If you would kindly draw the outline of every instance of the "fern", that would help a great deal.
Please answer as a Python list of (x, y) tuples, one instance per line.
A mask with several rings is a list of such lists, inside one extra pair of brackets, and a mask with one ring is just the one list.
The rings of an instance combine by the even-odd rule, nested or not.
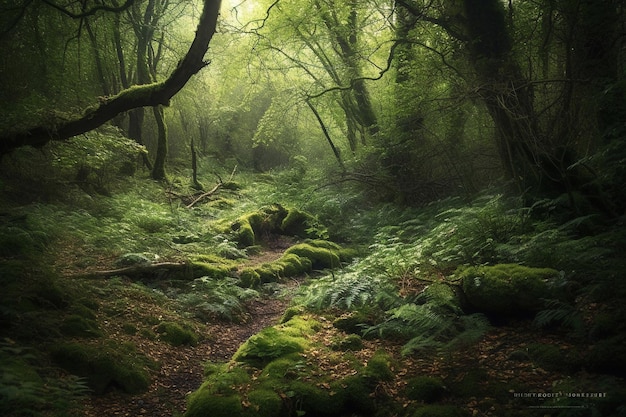
[(584, 322), (580, 311), (570, 304), (559, 300), (550, 300), (547, 304), (547, 308), (537, 313), (535, 317), (534, 324), (539, 327), (545, 327), (557, 324), (570, 329), (574, 334), (579, 336), (584, 334)]
[(329, 276), (319, 279), (302, 290), (298, 298), (299, 303), (309, 308), (316, 310), (320, 310), (328, 308), (335, 308), (349, 310), (353, 310), (364, 306), (392, 302), (397, 299), (395, 292), (395, 288), (382, 278), (378, 277), (363, 275), (355, 271), (351, 271), (340, 275), (336, 278)]
[(193, 281), (188, 291), (178, 296), (178, 301), (181, 309), (191, 316), (204, 320), (208, 320), (214, 318), (218, 318), (230, 321), (243, 321), (246, 317), (245, 301), (253, 298), (258, 297), (258, 292), (252, 289), (239, 287), (235, 278), (213, 279), (203, 277)]

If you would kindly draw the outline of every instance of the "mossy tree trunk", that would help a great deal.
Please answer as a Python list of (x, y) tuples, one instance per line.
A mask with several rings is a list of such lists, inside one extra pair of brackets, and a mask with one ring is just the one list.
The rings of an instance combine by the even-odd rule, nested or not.
[(153, 112), (157, 126), (158, 133), (156, 154), (152, 171), (152, 178), (156, 180), (166, 180), (165, 164), (167, 155), (168, 145), (168, 140), (167, 127), (165, 121), (163, 105), (153, 106)]
[(203, 11), (198, 24), (195, 37), (186, 54), (176, 68), (166, 80), (145, 85), (138, 85), (128, 88), (100, 103), (85, 110), (82, 115), (69, 120), (57, 119), (49, 123), (45, 123), (26, 130), (10, 133), (0, 137), (0, 155), (6, 154), (18, 148), (25, 146), (41, 147), (52, 141), (62, 141), (94, 129), (109, 121), (119, 114), (136, 108), (162, 105), (167, 106), (171, 98), (181, 90), (192, 76), (209, 64), (203, 59), (215, 31), (220, 8), (221, 0), (203, 0)]

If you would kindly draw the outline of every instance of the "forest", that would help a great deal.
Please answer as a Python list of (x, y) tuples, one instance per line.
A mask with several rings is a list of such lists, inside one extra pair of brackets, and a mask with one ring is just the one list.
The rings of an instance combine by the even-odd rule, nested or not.
[(626, 29), (626, 3), (613, 0), (0, 0), (0, 415), (9, 417), (124, 416), (177, 417), (573, 417), (626, 416)]

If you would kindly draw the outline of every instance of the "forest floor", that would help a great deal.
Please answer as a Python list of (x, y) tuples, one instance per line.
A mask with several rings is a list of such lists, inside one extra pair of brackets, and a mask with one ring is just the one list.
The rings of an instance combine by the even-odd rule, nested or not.
[[(182, 415), (186, 408), (186, 396), (202, 385), (204, 364), (208, 362), (218, 363), (228, 362), (243, 342), (266, 327), (276, 324), (290, 303), (287, 297), (274, 296), (256, 298), (245, 302), (246, 318), (241, 322), (236, 322), (223, 320), (210, 322), (202, 326), (206, 335), (194, 346), (172, 346), (157, 340), (149, 340), (139, 335), (126, 335), (115, 324), (103, 326), (110, 337), (118, 341), (129, 341), (135, 344), (141, 352), (160, 364), (158, 373), (154, 375), (149, 390), (143, 394), (132, 395), (113, 389), (102, 395), (90, 396), (84, 408), (84, 416), (89, 417), (116, 416), (135, 416), (168, 417)], [(249, 266), (271, 261), (281, 256), (290, 240), (281, 239), (272, 241), (262, 252), (250, 257), (244, 266)], [(152, 310), (152, 314), (159, 314), (159, 305), (141, 305), (139, 308)], [(293, 287), (298, 284), (295, 279), (284, 285)], [(161, 316), (171, 315), (171, 311), (163, 311)], [(138, 327), (146, 323), (133, 323)]]
[(266, 327), (275, 324), (288, 305), (288, 300), (272, 299), (254, 300), (248, 303), (247, 308), (250, 315), (246, 323), (220, 322), (211, 324), (207, 326), (210, 337), (201, 341), (195, 346), (183, 346), (175, 347), (155, 341), (151, 342), (143, 339), (135, 343), (147, 355), (158, 362), (160, 366), (158, 374), (154, 375), (152, 383), (148, 391), (138, 395), (131, 395), (115, 390), (100, 396), (90, 396), (83, 413), (87, 417), (118, 416), (136, 416), (169, 417), (182, 414), (186, 407), (186, 397), (203, 383), (203, 370), (205, 362), (227, 362), (245, 340)]
[[(522, 387), (533, 392), (549, 392), (552, 386), (568, 377), (563, 373), (544, 369), (526, 358), (521, 358), (515, 354), (528, 351), (528, 346), (539, 344), (568, 349), (572, 347), (562, 336), (538, 332), (530, 323), (519, 322), (491, 329), (476, 345), (444, 355), (435, 351), (418, 357), (401, 355), (403, 342), (385, 339), (364, 340), (363, 349), (354, 353), (364, 364), (374, 352), (382, 349), (394, 358), (395, 379), (381, 383), (378, 389), (382, 395), (409, 406), (412, 401), (404, 397), (403, 393), (410, 378), (417, 376), (426, 376), (438, 378), (450, 385), (451, 390), (439, 400), (444, 404), (452, 404), (468, 410), (472, 416), (497, 416), (513, 402), (513, 397)], [(120, 324), (113, 321), (103, 320), (102, 328), (108, 337), (119, 342), (131, 342), (144, 354), (159, 364), (159, 370), (153, 373), (149, 390), (141, 394), (131, 395), (112, 388), (106, 394), (89, 396), (86, 400), (82, 412), (85, 417), (120, 416), (176, 417), (185, 413), (187, 397), (202, 384), (204, 364), (228, 362), (240, 346), (251, 336), (265, 328), (276, 324), (290, 304), (289, 296), (262, 296), (246, 302), (247, 316), (245, 322), (215, 321), (203, 324), (204, 337), (194, 346), (172, 346), (159, 340), (150, 340), (139, 334), (129, 335), (120, 330)], [(128, 298), (128, 312), (150, 310), (152, 315), (172, 318), (172, 311), (146, 300)], [(246, 266), (278, 259), (287, 242), (277, 242), (247, 261)], [(317, 316), (325, 326), (312, 338), (327, 347), (341, 332), (326, 318)], [(320, 355), (308, 358), (330, 375), (341, 377), (352, 371), (351, 367), (326, 364), (327, 359)], [(141, 315), (125, 314), (123, 320), (136, 320), (135, 327), (143, 326)], [(301, 283), (297, 279), (280, 285), (293, 288)], [(106, 311), (106, 304), (100, 307)], [(535, 405), (540, 406), (538, 399)]]

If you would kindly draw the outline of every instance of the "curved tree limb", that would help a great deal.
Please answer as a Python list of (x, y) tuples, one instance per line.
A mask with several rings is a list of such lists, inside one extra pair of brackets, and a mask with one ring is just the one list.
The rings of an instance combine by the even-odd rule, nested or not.
[(52, 124), (37, 126), (26, 131), (18, 132), (0, 137), (0, 157), (20, 147), (25, 146), (41, 147), (51, 141), (62, 141), (97, 128), (121, 113), (140, 107), (150, 107), (160, 105), (168, 105), (171, 98), (178, 93), (192, 76), (210, 63), (204, 60), (211, 39), (215, 32), (220, 8), (221, 0), (204, 0), (203, 11), (198, 24), (195, 37), (187, 53), (169, 77), (164, 81), (150, 84), (133, 86), (122, 91), (117, 95), (107, 98), (94, 107), (86, 109), (82, 116), (68, 120), (56, 120)]
[(92, 8), (83, 10), (81, 13), (75, 13), (71, 11), (65, 7), (57, 4), (51, 0), (42, 0), (42, 2), (64, 14), (72, 18), (77, 19), (81, 19), (95, 14), (99, 11), (114, 12), (121, 12), (127, 9), (132, 6), (135, 0), (127, 0), (123, 5), (119, 6), (116, 5), (112, 6), (108, 6), (104, 4), (95, 5)]

